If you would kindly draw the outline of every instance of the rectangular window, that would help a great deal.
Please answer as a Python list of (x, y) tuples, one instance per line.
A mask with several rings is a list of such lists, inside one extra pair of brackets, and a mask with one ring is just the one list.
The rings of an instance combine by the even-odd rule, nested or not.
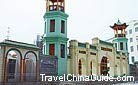
[(130, 47), (131, 52), (135, 51), (134, 50), (133, 46)]
[(120, 42), (120, 50), (123, 50), (123, 42)]
[(135, 60), (134, 57), (134, 56), (131, 57), (132, 59), (133, 64)]
[(61, 33), (65, 33), (65, 21), (62, 20), (61, 23)]
[(50, 20), (50, 32), (55, 32), (55, 20), (53, 19), (54, 20)]
[(117, 50), (117, 43), (115, 43), (115, 47)]
[(129, 34), (132, 34), (132, 29), (130, 29), (129, 32)]
[(138, 43), (138, 36), (136, 36), (136, 40)]
[(135, 32), (138, 32), (138, 27), (136, 27), (135, 30)]
[(65, 45), (63, 44), (61, 44), (61, 58), (65, 58)]
[(138, 44), (137, 46), (137, 52), (138, 50)]
[(80, 51), (79, 49), (79, 53), (84, 54), (86, 54), (86, 51)]
[(50, 44), (49, 47), (49, 55), (54, 56), (55, 54), (55, 45), (54, 44)]
[(138, 25), (138, 22), (134, 24), (134, 26)]
[(133, 42), (133, 38), (130, 38), (130, 42)]

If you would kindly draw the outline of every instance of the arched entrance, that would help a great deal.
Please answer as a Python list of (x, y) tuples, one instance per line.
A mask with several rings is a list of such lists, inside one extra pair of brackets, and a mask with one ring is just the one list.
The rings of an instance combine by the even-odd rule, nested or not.
[(6, 71), (5, 71), (7, 76), (4, 77), (6, 77), (6, 81), (9, 82), (19, 82), (20, 80), (21, 75), (20, 74), (21, 70), (20, 72), (21, 68), (20, 70), (21, 64), (21, 62), (20, 62), (22, 58), (21, 53), (19, 50), (15, 49), (9, 49), (11, 50), (7, 51), (6, 56), (5, 60), (6, 58), (5, 66), (6, 64), (5, 68), (6, 66)]
[(101, 75), (106, 75), (110, 73), (108, 73), (110, 69), (110, 65), (109, 60), (107, 57), (103, 57), (101, 61), (101, 67), (99, 68), (101, 68), (100, 72), (101, 70)]
[(37, 57), (35, 53), (33, 52), (28, 52), (25, 54), (25, 58), (24, 69), (24, 80), (27, 81), (36, 81), (36, 77), (37, 71), (36, 67), (37, 65), (36, 66), (37, 58)]

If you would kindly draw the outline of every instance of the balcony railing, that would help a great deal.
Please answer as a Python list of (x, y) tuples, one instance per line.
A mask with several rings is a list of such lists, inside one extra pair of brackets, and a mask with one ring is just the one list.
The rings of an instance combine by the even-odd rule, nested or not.
[(126, 37), (125, 34), (116, 34), (115, 37)]
[[(50, 5), (49, 7), (49, 11), (59, 11), (64, 12), (64, 7), (59, 5), (58, 6), (56, 5)], [(57, 9), (57, 7), (58, 7), (58, 8)]]

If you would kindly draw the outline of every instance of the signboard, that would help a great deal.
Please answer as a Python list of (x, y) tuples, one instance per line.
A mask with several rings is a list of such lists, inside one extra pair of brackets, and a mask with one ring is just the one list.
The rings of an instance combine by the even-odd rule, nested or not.
[(40, 74), (44, 74), (49, 76), (50, 75), (57, 75), (58, 65), (58, 61), (56, 57), (45, 57), (41, 59), (40, 62)]

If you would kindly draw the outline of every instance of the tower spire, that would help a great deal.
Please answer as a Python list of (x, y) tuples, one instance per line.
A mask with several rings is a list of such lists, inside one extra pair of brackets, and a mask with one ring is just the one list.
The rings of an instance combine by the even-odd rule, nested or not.
[(7, 34), (7, 40), (9, 40), (10, 34), (10, 27), (8, 27)]

